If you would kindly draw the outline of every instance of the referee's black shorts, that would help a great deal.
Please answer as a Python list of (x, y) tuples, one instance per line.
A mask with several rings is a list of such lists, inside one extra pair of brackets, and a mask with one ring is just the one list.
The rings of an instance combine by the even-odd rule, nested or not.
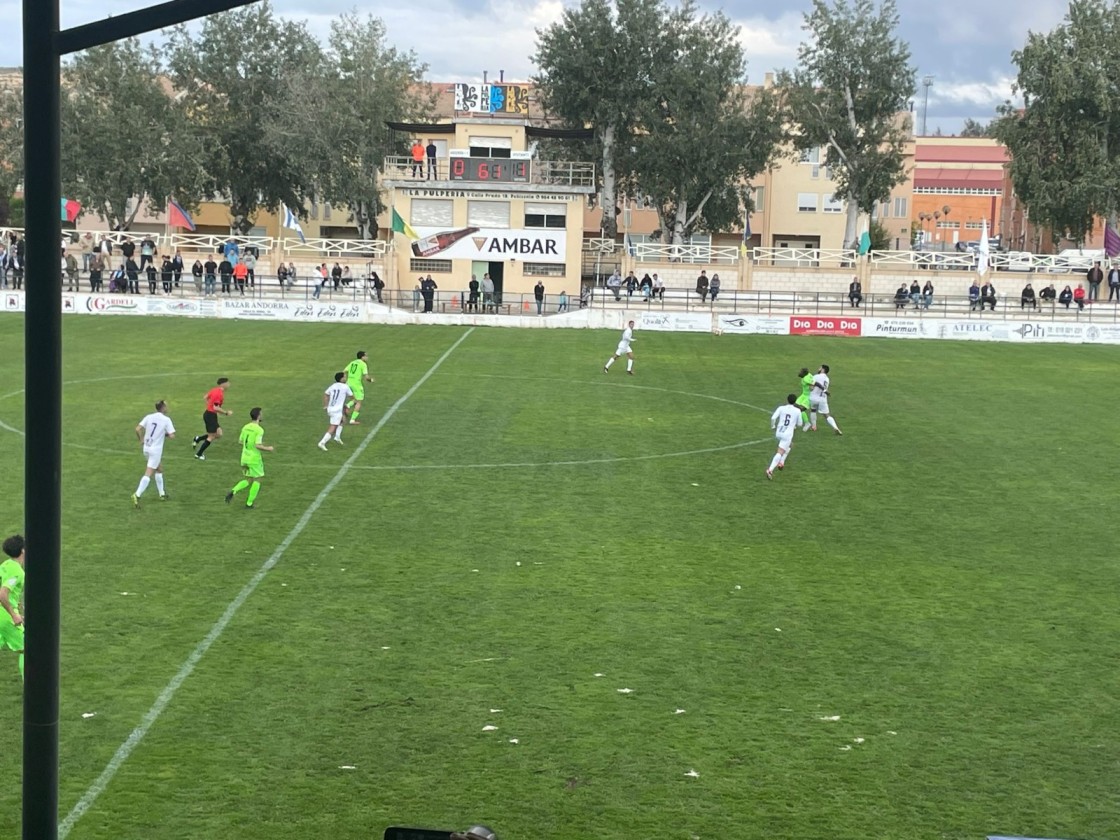
[(218, 416), (216, 412), (210, 411), (205, 411), (203, 414), (203, 421), (207, 434), (216, 434), (219, 428)]

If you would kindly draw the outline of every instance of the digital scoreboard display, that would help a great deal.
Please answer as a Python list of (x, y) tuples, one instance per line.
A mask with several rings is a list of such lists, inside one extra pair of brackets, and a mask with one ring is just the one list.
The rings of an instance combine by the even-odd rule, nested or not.
[(450, 157), (450, 180), (457, 181), (488, 182), (529, 182), (530, 161), (505, 158)]

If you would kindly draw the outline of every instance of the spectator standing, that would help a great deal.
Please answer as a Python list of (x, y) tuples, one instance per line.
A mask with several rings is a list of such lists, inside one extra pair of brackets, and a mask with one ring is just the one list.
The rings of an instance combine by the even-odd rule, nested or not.
[(135, 255), (135, 243), (129, 238), (127, 238), (121, 243), (120, 248), (121, 254), (125, 261), (126, 266), (127, 265), (127, 261), (133, 259)]
[(428, 179), (435, 179), (437, 176), (437, 164), (436, 159), (438, 150), (433, 139), (430, 138), (425, 150), (428, 164)]
[[(159, 274), (154, 262), (149, 261), (144, 269), (149, 287), (149, 294), (156, 295)], [(143, 261), (143, 256), (141, 258)]]
[(534, 296), (538, 316), (543, 315), (543, 307), (545, 292), (545, 287), (542, 280), (538, 280), (534, 288)]
[(326, 263), (324, 263), (319, 266), (318, 273), (317, 284), (314, 289), (312, 295), (314, 299), (319, 300), (322, 290), (329, 281), (329, 274)]
[(709, 289), (711, 304), (715, 303), (721, 287), (721, 282), (718, 273), (714, 273), (711, 278), (709, 285)]
[(203, 284), (204, 266), (201, 260), (197, 259), (192, 266), (191, 271), (196, 293), (202, 294), (203, 290)]
[(93, 256), (96, 250), (96, 245), (93, 239), (92, 233), (86, 232), (81, 238), (82, 266), (83, 270), (88, 272), (90, 269), (90, 264)]
[[(376, 271), (371, 273), (370, 282), (373, 288), (378, 303), (383, 303), (382, 294), (385, 284)], [(477, 291), (478, 285), (475, 280), (475, 300), (477, 304)]]
[(154, 264), (156, 252), (156, 243), (150, 236), (146, 236), (141, 242), (140, 253), (140, 268), (144, 269), (146, 265)]
[(102, 235), (97, 247), (98, 252), (102, 255), (102, 266), (103, 270), (109, 270), (111, 266), (112, 242), (107, 236)]
[(231, 236), (222, 247), (220, 251), (226, 259), (230, 261), (231, 266), (238, 261), (240, 254), (240, 248), (236, 239)]
[(477, 312), (479, 299), (480, 285), (476, 277), (473, 273), (468, 286), (468, 299), (466, 308), (468, 312)]
[(250, 287), (255, 287), (255, 269), (257, 262), (257, 258), (252, 248), (248, 248), (242, 261), (246, 268), (248, 282)]
[(413, 310), (414, 312), (419, 310), (422, 298), (422, 286), (424, 279), (421, 275), (418, 280), (413, 290)]
[(102, 258), (100, 252), (94, 251), (91, 255), (89, 266), (89, 280), (91, 293), (98, 293), (101, 291), (102, 279)]
[(175, 288), (180, 288), (182, 275), (185, 267), (184, 261), (180, 251), (177, 248), (174, 255), (171, 260), (173, 276), (173, 280)]
[(204, 273), (204, 295), (209, 296), (216, 293), (216, 285), (218, 265), (211, 255), (203, 265)]
[(706, 273), (703, 269), (696, 281), (695, 292), (701, 297), (702, 301), (706, 303), (709, 286), (709, 280)]
[(411, 172), (413, 178), (424, 178), (424, 164), (426, 153), (424, 146), (421, 143), (419, 138), (415, 138), (410, 151), (412, 162)]
[(239, 291), (241, 296), (245, 295), (246, 286), (248, 275), (248, 269), (243, 259), (239, 260), (233, 267), (232, 271), (235, 285)]
[(68, 291), (73, 291), (75, 286), (79, 285), (79, 271), (77, 259), (71, 252), (66, 252), (64, 259)]
[(1095, 261), (1093, 267), (1088, 270), (1087, 278), (1089, 285), (1088, 298), (1091, 302), (1099, 300), (1099, 288), (1104, 276), (1101, 266), (1100, 261)]
[(421, 284), (421, 289), (424, 305), (424, 313), (433, 313), (434, 296), (438, 287), (429, 273)]
[(224, 256), (218, 267), (218, 271), (221, 282), (221, 290), (223, 294), (229, 294), (231, 291), (231, 282), (233, 274), (233, 266), (228, 256)]
[(560, 293), (558, 304), (558, 313), (568, 312), (569, 307), (569, 299), (565, 290)]
[(1115, 299), (1118, 304), (1120, 304), (1120, 267), (1113, 265), (1110, 269), (1107, 276), (1107, 280), (1109, 288), (1109, 303)]
[(161, 267), (162, 290), (166, 294), (171, 294), (174, 275), (174, 269), (172, 261), (167, 255), (164, 255)]
[(483, 312), (493, 309), (496, 314), (496, 304), (494, 299), (495, 287), (492, 279), (488, 273), (484, 273), (481, 283), (483, 298)]

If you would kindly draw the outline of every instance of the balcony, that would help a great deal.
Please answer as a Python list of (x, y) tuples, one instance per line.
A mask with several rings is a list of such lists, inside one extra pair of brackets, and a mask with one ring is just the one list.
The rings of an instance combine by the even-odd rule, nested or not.
[(595, 164), (591, 162), (565, 161), (549, 161), (502, 158), (483, 159), (462, 157), (438, 158), (432, 162), (414, 163), (410, 156), (389, 156), (384, 159), (381, 178), (388, 186), (405, 187), (424, 182), (444, 188), (499, 188), (529, 192), (541, 189), (556, 189), (589, 194), (595, 190)]

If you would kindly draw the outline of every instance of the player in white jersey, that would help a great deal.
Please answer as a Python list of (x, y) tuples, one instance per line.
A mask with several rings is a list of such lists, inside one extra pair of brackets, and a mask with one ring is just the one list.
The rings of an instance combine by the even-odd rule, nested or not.
[(627, 374), (633, 375), (634, 356), (631, 347), (635, 322), (631, 319), (623, 332), (614, 355), (606, 361), (603, 372), (607, 373), (612, 364), (623, 355), (627, 355)]
[(328, 416), (328, 429), (317, 446), (325, 452), (327, 442), (331, 439), (332, 435), (337, 443), (342, 444), (341, 436), (346, 403), (353, 395), (352, 389), (347, 383), (347, 374), (344, 370), (334, 374), (335, 382), (325, 390), (323, 396), (323, 404)]
[(767, 478), (772, 480), (774, 469), (783, 469), (786, 457), (791, 448), (794, 432), (800, 424), (801, 408), (796, 404), (797, 396), (790, 393), (787, 397), (787, 404), (778, 407), (772, 415), (770, 424), (777, 441), (777, 450), (766, 473)]
[(819, 413), (824, 416), (829, 426), (833, 428), (837, 435), (843, 435), (832, 415), (830, 415), (828, 399), (830, 382), (828, 365), (821, 365), (817, 373), (813, 378), (813, 384), (810, 399), (810, 414), (811, 430), (816, 432), (817, 414)]
[(147, 460), (146, 469), (132, 498), (133, 505), (138, 508), (140, 504), (139, 500), (149, 485), (154, 474), (157, 491), (161, 500), (167, 501), (162, 468), (163, 449), (165, 440), (175, 436), (175, 430), (172, 420), (167, 414), (167, 403), (161, 399), (155, 405), (156, 411), (145, 416), (135, 428), (136, 435), (142, 444), (142, 450)]

